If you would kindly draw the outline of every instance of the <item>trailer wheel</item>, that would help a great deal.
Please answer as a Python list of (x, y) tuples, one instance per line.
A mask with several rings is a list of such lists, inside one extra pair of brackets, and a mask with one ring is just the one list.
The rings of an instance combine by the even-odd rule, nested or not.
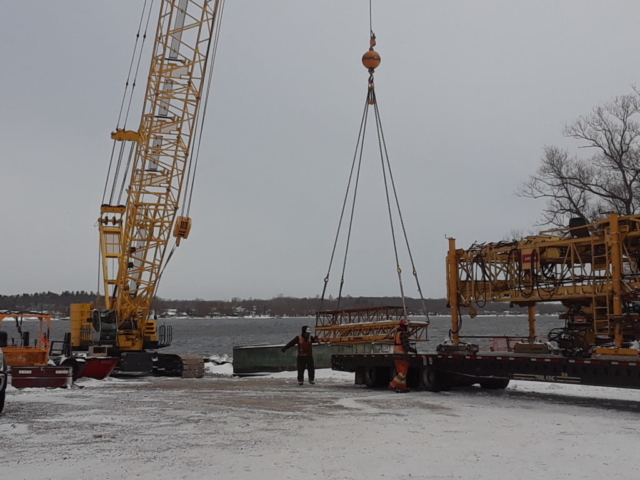
[(72, 375), (73, 381), (77, 380), (80, 377), (86, 366), (86, 361), (84, 358), (76, 357), (71, 357), (73, 358), (68, 358), (64, 360), (61, 364), (61, 366), (72, 367)]
[(365, 385), (369, 388), (374, 388), (379, 386), (379, 370), (375, 367), (366, 367), (364, 370), (364, 381)]
[(479, 382), (482, 389), (486, 389), (493, 390), (503, 390), (507, 388), (509, 384), (510, 380), (507, 378), (492, 378), (488, 379), (483, 379)]
[(1, 391), (0, 392), (0, 414), (3, 411), (5, 402), (6, 392), (7, 391), (3, 390)]
[(443, 388), (442, 375), (438, 371), (428, 366), (426, 366), (421, 369), (419, 379), (421, 387), (425, 390), (432, 392), (440, 392)]

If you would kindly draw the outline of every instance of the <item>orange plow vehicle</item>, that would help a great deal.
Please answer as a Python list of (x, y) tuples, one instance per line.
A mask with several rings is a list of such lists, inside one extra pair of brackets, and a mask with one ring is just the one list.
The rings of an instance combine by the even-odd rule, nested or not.
[[(51, 343), (49, 338), (50, 330), (51, 315), (42, 313), (24, 312), (2, 312), (0, 316), (0, 329), (8, 319), (14, 319), (18, 336), (17, 340), (13, 337), (9, 343), (6, 330), (0, 330), (0, 346), (4, 354), (11, 378), (11, 384), (17, 388), (38, 387), (61, 388), (69, 387), (72, 383), (73, 368), (64, 366), (49, 366), (49, 352)], [(39, 323), (37, 337), (31, 342), (31, 329), (27, 330), (23, 327), (25, 319), (30, 322), (36, 319)]]

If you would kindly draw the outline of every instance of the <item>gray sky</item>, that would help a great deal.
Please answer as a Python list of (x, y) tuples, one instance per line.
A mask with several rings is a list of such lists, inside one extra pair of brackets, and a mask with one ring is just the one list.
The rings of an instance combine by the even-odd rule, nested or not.
[[(615, 95), (628, 93), (640, 77), (638, 57), (640, 1), (389, 1), (373, 0), (374, 24), (382, 63), (376, 74), (377, 92), (388, 148), (412, 249), (426, 297), (444, 296), (445, 235), (457, 237), (459, 246), (504, 238), (512, 229), (530, 229), (544, 204), (514, 196), (515, 189), (536, 169), (544, 145), (576, 146), (560, 137), (561, 126)], [(359, 126), (368, 75), (359, 60), (368, 47), (368, 1), (227, 0), (191, 214), (195, 222), (189, 238), (178, 249), (164, 275), (158, 295), (169, 298), (268, 298), (276, 295), (313, 296), (321, 292)], [(110, 133), (115, 125), (142, 2), (127, 0), (99, 2), (41, 1), (0, 4), (1, 88), (0, 145), (0, 201), (3, 223), (0, 293), (97, 289), (98, 252), (97, 220), (111, 147)], [(344, 291), (354, 295), (397, 295), (398, 288), (379, 163), (370, 129)], [(406, 294), (417, 296), (408, 263), (403, 261)], [(331, 293), (336, 293), (339, 268), (333, 268)]]

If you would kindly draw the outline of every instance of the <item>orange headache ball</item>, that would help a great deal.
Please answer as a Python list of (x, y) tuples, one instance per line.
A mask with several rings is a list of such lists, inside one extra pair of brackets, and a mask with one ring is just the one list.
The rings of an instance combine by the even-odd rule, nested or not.
[(362, 60), (363, 65), (369, 70), (373, 70), (378, 67), (381, 61), (380, 55), (374, 50), (370, 49), (363, 55)]

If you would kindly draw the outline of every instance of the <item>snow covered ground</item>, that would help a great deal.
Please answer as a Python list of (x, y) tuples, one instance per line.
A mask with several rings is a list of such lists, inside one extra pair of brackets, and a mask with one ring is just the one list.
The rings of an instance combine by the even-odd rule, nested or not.
[(637, 452), (640, 441), (640, 392), (568, 385), (513, 382), (507, 391), (499, 392), (471, 388), (436, 394), (417, 392), (402, 395), (353, 386), (352, 375), (320, 370), (317, 385), (299, 387), (292, 372), (263, 377), (231, 378), (229, 364), (209, 365), (207, 378), (199, 380), (153, 378), (138, 380), (88, 380), (69, 390), (9, 390), (5, 412), (0, 417), (0, 479), (110, 480), (291, 479), (558, 479), (637, 478), (640, 467)]

